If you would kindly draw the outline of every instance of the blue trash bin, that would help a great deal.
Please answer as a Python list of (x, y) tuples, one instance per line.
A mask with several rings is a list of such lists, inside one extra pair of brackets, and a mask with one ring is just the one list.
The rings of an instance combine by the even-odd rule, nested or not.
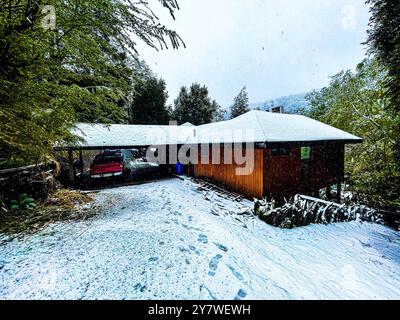
[(179, 161), (176, 165), (176, 171), (178, 175), (182, 175), (183, 171), (183, 167), (181, 163)]

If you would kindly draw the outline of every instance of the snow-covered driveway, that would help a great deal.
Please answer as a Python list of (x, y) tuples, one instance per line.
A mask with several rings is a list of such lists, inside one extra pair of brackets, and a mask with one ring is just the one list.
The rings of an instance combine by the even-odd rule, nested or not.
[(0, 246), (0, 299), (236, 299), (337, 299), (400, 298), (400, 234), (383, 226), (353, 222), (325, 226), (317, 225), (291, 230), (276, 229), (255, 218), (230, 213), (251, 202), (239, 203), (210, 194), (206, 196), (191, 182), (172, 179), (140, 185), (104, 190), (96, 195), (96, 203), (106, 206), (106, 212), (89, 221), (60, 223), (49, 228), (36, 235), (13, 241)]

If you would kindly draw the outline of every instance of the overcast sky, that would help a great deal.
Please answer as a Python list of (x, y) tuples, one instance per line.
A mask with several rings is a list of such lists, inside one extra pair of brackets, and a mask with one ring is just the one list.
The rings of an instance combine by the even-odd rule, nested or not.
[(251, 102), (262, 102), (268, 99), (292, 94), (303, 93), (327, 85), (331, 76), (344, 69), (354, 68), (365, 56), (365, 46), (360, 44), (366, 40), (366, 31), (369, 17), (368, 6), (361, 0), (178, 0), (180, 7), (175, 21), (165, 12), (160, 14), (161, 8), (154, 6), (163, 24), (177, 31), (186, 43), (187, 48), (157, 52), (143, 45), (137, 46), (141, 56), (158, 76), (166, 80), (171, 102), (175, 99), (181, 86), (197, 82), (205, 85), (209, 88), (210, 96), (224, 107), (230, 106), (243, 85), (247, 86)]

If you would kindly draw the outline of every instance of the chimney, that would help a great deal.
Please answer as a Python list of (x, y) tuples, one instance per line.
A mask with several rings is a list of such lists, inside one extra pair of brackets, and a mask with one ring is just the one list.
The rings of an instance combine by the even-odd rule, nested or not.
[(270, 110), (271, 113), (279, 113), (283, 114), (284, 112), (284, 107), (282, 106), (273, 106), (275, 107), (271, 107)]

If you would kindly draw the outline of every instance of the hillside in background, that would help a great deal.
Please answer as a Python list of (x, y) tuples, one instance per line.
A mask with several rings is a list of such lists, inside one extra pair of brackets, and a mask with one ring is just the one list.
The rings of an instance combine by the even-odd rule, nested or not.
[(286, 96), (274, 99), (268, 100), (264, 102), (260, 103), (254, 103), (250, 104), (250, 109), (259, 109), (265, 111), (269, 111), (271, 107), (278, 106), (284, 106), (284, 113), (294, 114), (298, 114), (305, 110), (308, 110), (310, 106), (306, 98), (306, 93), (302, 94), (299, 94)]
[[(284, 113), (291, 114), (302, 114), (310, 109), (310, 105), (306, 98), (307, 92), (302, 94), (297, 94), (286, 96), (281, 97), (273, 99), (267, 100), (265, 102), (255, 103), (250, 103), (249, 107), (252, 110), (256, 110), (269, 111), (271, 107), (278, 106), (284, 106)], [(229, 119), (230, 115), (230, 106), (224, 108), (225, 114), (225, 120)]]

